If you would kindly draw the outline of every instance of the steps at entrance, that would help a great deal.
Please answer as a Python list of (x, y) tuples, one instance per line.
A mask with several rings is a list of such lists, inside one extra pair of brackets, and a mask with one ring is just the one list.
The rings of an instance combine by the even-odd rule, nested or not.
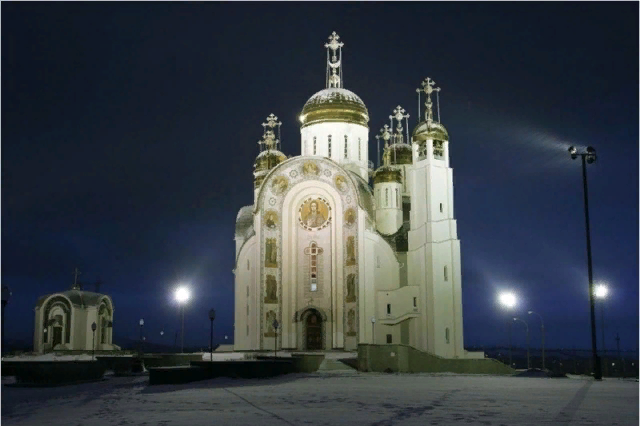
[(319, 371), (335, 371), (339, 370), (346, 371), (356, 371), (355, 368), (348, 365), (336, 359), (329, 359), (325, 358), (322, 362), (318, 370)]

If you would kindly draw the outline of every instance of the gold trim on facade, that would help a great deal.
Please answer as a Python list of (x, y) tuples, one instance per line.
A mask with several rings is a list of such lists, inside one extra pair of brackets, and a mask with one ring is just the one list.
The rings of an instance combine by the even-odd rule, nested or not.
[(264, 180), (266, 176), (267, 175), (263, 175), (255, 178), (254, 183), (254, 189), (256, 189), (260, 187)]

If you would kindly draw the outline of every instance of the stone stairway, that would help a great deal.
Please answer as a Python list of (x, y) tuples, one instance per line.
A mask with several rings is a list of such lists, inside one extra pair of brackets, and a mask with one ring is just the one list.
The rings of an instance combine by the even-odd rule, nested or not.
[(318, 371), (336, 371), (340, 370), (345, 371), (356, 371), (355, 368), (342, 362), (337, 359), (325, 358), (322, 362), (320, 366)]

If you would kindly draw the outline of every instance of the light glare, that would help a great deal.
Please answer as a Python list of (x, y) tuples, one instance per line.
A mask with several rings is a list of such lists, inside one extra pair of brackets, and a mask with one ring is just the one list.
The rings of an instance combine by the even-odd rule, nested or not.
[(189, 300), (190, 296), (190, 292), (188, 288), (184, 287), (179, 287), (175, 292), (175, 298), (178, 303), (183, 303)]
[(499, 300), (501, 304), (502, 305), (507, 308), (514, 308), (517, 302), (516, 296), (513, 293), (509, 292), (504, 292), (499, 295)]
[(608, 289), (606, 285), (600, 284), (596, 286), (594, 290), (594, 294), (597, 298), (602, 299), (606, 298), (608, 294)]

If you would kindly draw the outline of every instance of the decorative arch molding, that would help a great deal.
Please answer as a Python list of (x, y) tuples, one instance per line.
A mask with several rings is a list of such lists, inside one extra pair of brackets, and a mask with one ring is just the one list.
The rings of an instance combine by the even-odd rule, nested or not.
[(328, 322), (328, 317), (324, 309), (321, 308), (314, 305), (309, 305), (295, 312), (293, 319), (293, 322), (300, 322), (304, 320), (307, 315), (313, 311), (315, 311), (319, 313), (321, 317), (323, 322)]
[[(56, 308), (60, 307), (64, 313), (64, 321), (65, 335), (64, 342), (60, 343), (70, 343), (71, 331), (71, 326), (72, 304), (68, 298), (61, 294), (52, 295), (44, 304), (42, 319), (42, 328), (49, 330), (52, 326), (50, 320), (53, 318), (50, 318), (52, 311)], [(51, 340), (47, 336), (49, 332), (43, 334), (43, 343), (46, 339)]]

